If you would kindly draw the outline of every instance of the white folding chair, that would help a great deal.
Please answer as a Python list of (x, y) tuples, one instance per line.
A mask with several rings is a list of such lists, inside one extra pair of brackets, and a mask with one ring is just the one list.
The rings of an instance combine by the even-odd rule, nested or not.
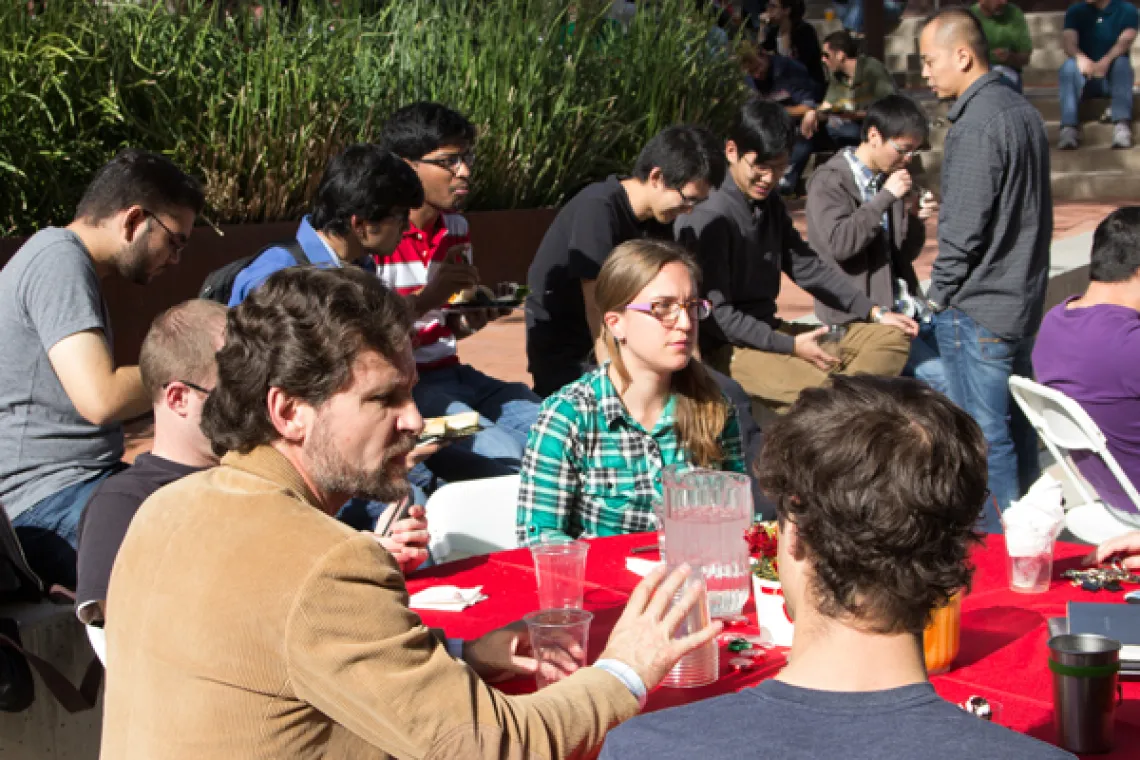
[(1061, 451), (1091, 451), (1100, 457), (1136, 508), (1140, 511), (1140, 494), (1114, 458), (1100, 429), (1083, 408), (1078, 403), (1061, 392), (1022, 377), (1012, 376), (1009, 385), (1013, 397), (1084, 501), (1066, 510), (1066, 526), (1072, 535), (1090, 543), (1097, 544), (1123, 533), (1140, 528), (1140, 515), (1122, 510), (1094, 497), (1084, 480)]
[(516, 547), (516, 523), (519, 479), (517, 475), (449, 483), (440, 488), (429, 497), (425, 509), (431, 535), (429, 551), (436, 564)]

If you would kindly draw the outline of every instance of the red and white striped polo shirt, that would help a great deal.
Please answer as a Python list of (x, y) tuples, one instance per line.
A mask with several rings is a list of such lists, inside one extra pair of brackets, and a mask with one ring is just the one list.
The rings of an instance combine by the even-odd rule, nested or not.
[[(470, 238), (467, 220), (461, 214), (440, 214), (431, 232), (422, 230), (411, 223), (394, 251), (387, 257), (376, 256), (377, 274), (384, 283), (401, 295), (417, 294), (427, 283), (429, 268), (433, 262), (442, 262), (448, 251), (455, 246), (469, 244)], [(424, 314), (415, 324), (414, 353), (418, 371), (436, 369), (457, 363), (456, 338), (446, 324), (444, 313), (438, 309)]]

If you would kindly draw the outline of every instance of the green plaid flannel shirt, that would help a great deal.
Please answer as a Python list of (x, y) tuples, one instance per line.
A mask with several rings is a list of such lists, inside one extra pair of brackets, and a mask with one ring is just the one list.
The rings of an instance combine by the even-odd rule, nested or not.
[[(648, 432), (628, 414), (603, 365), (557, 392), (543, 403), (537, 422), (531, 430), (520, 473), (517, 533), (520, 546), (543, 536), (609, 536), (657, 529), (653, 502), (662, 497), (661, 472), (665, 466), (689, 462), (680, 448), (674, 425), (675, 400), (670, 398), (653, 430)], [(734, 407), (725, 399), (729, 415), (720, 439), (725, 458), (720, 469), (744, 473), (741, 437)]]

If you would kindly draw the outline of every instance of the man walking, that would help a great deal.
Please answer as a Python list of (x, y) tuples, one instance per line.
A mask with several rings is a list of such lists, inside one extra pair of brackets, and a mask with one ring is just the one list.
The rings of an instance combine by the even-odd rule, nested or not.
[[(929, 19), (919, 37), (924, 75), (937, 96), (957, 100), (947, 116), (952, 124), (946, 138), (941, 179), (942, 199), (938, 229), (939, 250), (927, 296), (935, 317), (935, 333), (944, 368), (948, 395), (977, 420), (988, 442), (989, 487), (1000, 508), (1005, 509), (1038, 477), (1037, 436), (1014, 403), (1007, 387), (1010, 375), (1032, 376), (1030, 354), (1043, 311), (1053, 224), (1048, 140), (1040, 113), (1022, 96), (1001, 82), (1001, 76), (989, 70), (986, 40), (978, 20), (966, 9), (947, 9)], [(997, 529), (996, 515), (987, 510), (988, 527)]]

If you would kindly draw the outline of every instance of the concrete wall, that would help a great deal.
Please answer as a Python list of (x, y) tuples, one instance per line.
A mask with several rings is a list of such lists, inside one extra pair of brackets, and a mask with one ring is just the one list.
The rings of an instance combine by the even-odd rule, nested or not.
[[(108, 300), (115, 337), (115, 359), (117, 364), (137, 364), (139, 348), (152, 319), (163, 310), (177, 303), (195, 296), (208, 273), (233, 260), (253, 254), (265, 245), (292, 237), (296, 228), (295, 222), (258, 225), (224, 225), (220, 238), (210, 227), (199, 227), (195, 231), (179, 265), (146, 286), (137, 286), (113, 276), (104, 281), (105, 294)], [(492, 283), (508, 280), (524, 283), (529, 265), (540, 242), (556, 213), (553, 209), (476, 212), (468, 214), (476, 261), (482, 281)], [(24, 239), (0, 239), (0, 268), (10, 259)]]

